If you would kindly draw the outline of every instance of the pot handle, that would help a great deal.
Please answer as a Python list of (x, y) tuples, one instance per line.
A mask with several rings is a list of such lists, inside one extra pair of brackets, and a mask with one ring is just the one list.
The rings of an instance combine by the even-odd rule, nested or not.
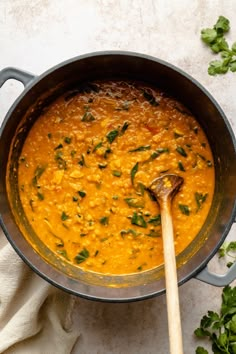
[(35, 75), (32, 74), (28, 72), (15, 68), (11, 67), (7, 67), (0, 71), (0, 88), (7, 80), (12, 79), (14, 79), (20, 81), (26, 87), (34, 78), (35, 80)]
[(214, 286), (223, 287), (230, 284), (231, 283), (236, 279), (236, 263), (230, 267), (230, 268), (228, 272), (222, 275), (217, 274), (213, 273), (210, 272), (206, 266), (200, 273), (199, 273), (194, 277), (199, 280)]

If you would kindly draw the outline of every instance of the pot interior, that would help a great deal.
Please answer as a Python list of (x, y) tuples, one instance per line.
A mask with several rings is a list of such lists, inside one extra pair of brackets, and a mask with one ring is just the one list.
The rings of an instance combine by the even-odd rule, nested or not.
[[(187, 280), (203, 267), (218, 249), (226, 236), (234, 219), (236, 187), (235, 183), (236, 167), (235, 141), (226, 118), (214, 99), (194, 80), (170, 65), (153, 58), (129, 53), (100, 53), (73, 59), (54, 68), (35, 80), (22, 94), (8, 113), (3, 125), (0, 143), (1, 178), (0, 185), (0, 193), (1, 197), (0, 206), (2, 226), (9, 240), (20, 255), (36, 272), (55, 285), (75, 294), (91, 298), (112, 301), (126, 301), (144, 298), (159, 294), (165, 291), (163, 266), (158, 268), (136, 274), (113, 276), (84, 271), (59, 258), (42, 243), (28, 221), (21, 204), (18, 187), (18, 160), (26, 137), (34, 122), (52, 101), (66, 91), (88, 81), (103, 79), (122, 79), (142, 81), (162, 89), (184, 104), (191, 111), (202, 127), (209, 141), (214, 158), (215, 172), (215, 192), (211, 208), (206, 221), (201, 230), (192, 242), (177, 258), (179, 284)], [(27, 239), (35, 246), (33, 250)], [(22, 233), (28, 236), (23, 238)], [(9, 173), (7, 174), (7, 163)], [(6, 187), (6, 178), (8, 182)]]

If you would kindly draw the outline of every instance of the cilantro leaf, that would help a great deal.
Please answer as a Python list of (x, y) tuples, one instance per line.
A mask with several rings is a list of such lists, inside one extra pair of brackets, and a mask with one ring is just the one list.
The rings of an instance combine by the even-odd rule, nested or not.
[(230, 23), (228, 19), (223, 16), (219, 16), (219, 17), (215, 25), (211, 28), (201, 29), (201, 38), (204, 43), (209, 46), (214, 53), (220, 53), (222, 60), (214, 60), (209, 63), (208, 72), (209, 75), (214, 76), (220, 74), (226, 74), (229, 70), (232, 72), (236, 72), (236, 42), (234, 42), (230, 50), (229, 45), (224, 36), (224, 34), (228, 32), (230, 28)]
[[(236, 353), (236, 298), (236, 287), (231, 288), (230, 286), (226, 286), (222, 292), (222, 302), (221, 306), (220, 313), (217, 313), (213, 311), (208, 311), (207, 315), (203, 316), (200, 323), (200, 327), (195, 330), (194, 333), (199, 339), (208, 338), (212, 345), (212, 349), (213, 353), (218, 354), (232, 354)], [(202, 347), (198, 347), (196, 350), (196, 354), (204, 354), (208, 352)]]
[(214, 24), (214, 29), (216, 30), (218, 34), (222, 34), (228, 32), (230, 28), (230, 23), (228, 19), (223, 16), (219, 16), (219, 17), (215, 25)]
[(214, 29), (206, 28), (201, 31), (201, 38), (206, 44), (210, 44), (214, 42), (214, 41), (217, 37), (217, 31)]
[(196, 352), (196, 354), (208, 354), (208, 351), (202, 347), (197, 347)]

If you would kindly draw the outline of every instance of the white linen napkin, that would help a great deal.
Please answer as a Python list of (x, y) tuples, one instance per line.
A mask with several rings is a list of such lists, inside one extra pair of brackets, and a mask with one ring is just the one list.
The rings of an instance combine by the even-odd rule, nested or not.
[(31, 270), (19, 257), (9, 243), (0, 228), (0, 353), (9, 354), (66, 354), (70, 353), (79, 335), (78, 329), (73, 326), (72, 315), (76, 298), (54, 287), (42, 279)]

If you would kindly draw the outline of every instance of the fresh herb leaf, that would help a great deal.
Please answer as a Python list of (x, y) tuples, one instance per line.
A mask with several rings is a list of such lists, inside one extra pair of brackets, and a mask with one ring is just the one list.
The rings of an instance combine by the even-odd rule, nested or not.
[(178, 162), (178, 167), (180, 171), (185, 171), (185, 169), (181, 161)]
[(149, 145), (145, 145), (147, 146), (140, 146), (134, 149), (128, 151), (130, 152), (134, 152), (143, 151), (150, 150), (151, 146)]
[(105, 160), (108, 156), (108, 154), (109, 154), (113, 151), (109, 148), (108, 147), (105, 151), (104, 156)]
[(204, 194), (197, 192), (195, 194), (195, 200), (197, 204), (197, 211), (201, 209), (203, 204), (206, 200), (208, 195), (208, 193)]
[(202, 347), (197, 347), (196, 352), (196, 354), (209, 354), (207, 350)]
[(155, 160), (156, 158), (160, 156), (160, 154), (165, 153), (169, 153), (169, 149), (167, 148), (158, 148), (157, 150), (153, 152), (149, 158), (143, 163), (145, 163)]
[(126, 123), (125, 121), (120, 131), (120, 135), (123, 135), (127, 129), (129, 127), (130, 123), (126, 121)]
[(233, 241), (229, 242), (224, 242), (220, 248), (219, 248), (218, 252), (219, 258), (229, 257), (232, 258), (233, 261), (227, 263), (227, 267), (231, 267), (236, 261), (236, 241)]
[(95, 146), (93, 149), (93, 153), (94, 152), (98, 149), (102, 147), (103, 143), (101, 142), (100, 142), (96, 145)]
[(107, 139), (110, 144), (114, 141), (119, 134), (119, 131), (117, 130), (112, 130), (114, 131), (110, 131), (106, 136)]
[(208, 71), (209, 75), (226, 74), (229, 70), (229, 68), (232, 72), (236, 71), (236, 65), (234, 65), (235, 59), (235, 43), (233, 43), (231, 50), (224, 36), (224, 34), (228, 32), (230, 28), (230, 23), (228, 19), (223, 16), (219, 16), (217, 21), (213, 28), (206, 28), (201, 31), (201, 38), (211, 49), (215, 53), (220, 53), (222, 60), (214, 60), (209, 63)]
[(152, 230), (147, 234), (146, 235), (146, 236), (156, 238), (156, 237), (160, 237), (161, 235), (161, 231), (160, 230), (156, 231), (158, 230)]
[(70, 144), (72, 140), (72, 138), (70, 137), (66, 137), (65, 136), (64, 141), (66, 144)]
[(122, 173), (121, 171), (113, 170), (112, 172), (113, 176), (117, 177), (121, 177)]
[(84, 198), (86, 196), (86, 192), (85, 192), (81, 190), (77, 192), (79, 193), (77, 194), (79, 194), (81, 198)]
[(40, 177), (41, 177), (44, 172), (46, 168), (46, 166), (44, 166), (38, 165), (35, 170), (34, 173), (34, 175), (32, 179), (32, 183), (34, 187), (37, 187), (38, 185), (38, 181)]
[(136, 190), (138, 191), (136, 193), (139, 195), (143, 196), (146, 189), (145, 185), (140, 182), (139, 182)]
[(83, 154), (82, 153), (80, 160), (79, 159), (78, 163), (80, 166), (84, 166), (87, 167), (86, 164), (85, 159)]
[(55, 147), (54, 150), (62, 149), (63, 147), (63, 145), (61, 143)]
[(91, 114), (93, 113), (86, 111), (88, 112), (85, 112), (81, 119), (82, 122), (91, 122), (95, 120), (95, 117)]
[(189, 216), (190, 214), (190, 210), (188, 206), (186, 205), (180, 204), (178, 205), (180, 210), (182, 214)]
[(79, 264), (85, 261), (86, 261), (86, 260), (89, 256), (89, 252), (85, 247), (81, 252), (77, 254), (75, 258), (74, 258), (77, 264)]
[(68, 260), (69, 260), (69, 258), (67, 254), (67, 251), (65, 250), (57, 250), (58, 255), (59, 254)]
[(69, 215), (68, 215), (63, 211), (61, 215), (61, 219), (62, 221), (66, 221), (69, 217)]
[[(206, 315), (203, 316), (200, 322), (200, 327), (194, 331), (195, 335), (199, 338), (208, 338), (212, 344), (212, 349), (215, 354), (235, 354), (236, 327), (236, 287), (231, 288), (229, 285), (223, 288), (222, 295), (222, 300), (220, 312), (218, 313), (212, 311), (208, 311)], [(198, 347), (195, 353), (202, 354), (208, 353), (206, 351), (204, 352), (202, 347)]]
[(187, 154), (183, 147), (179, 146), (176, 148), (176, 150), (181, 156), (186, 157), (187, 157)]
[(62, 155), (63, 157), (63, 155), (62, 151), (57, 151), (56, 155), (55, 156), (55, 160), (57, 163), (59, 169), (64, 169), (64, 171), (67, 167), (67, 162), (63, 159)]
[(159, 226), (161, 223), (161, 215), (159, 214), (155, 216), (150, 218), (148, 222), (148, 223), (153, 225), (155, 226)]
[(218, 34), (222, 34), (228, 32), (230, 28), (230, 23), (228, 19), (223, 16), (219, 16), (219, 17), (215, 25), (214, 24), (214, 29), (216, 30)]
[(134, 180), (135, 176), (138, 171), (139, 167), (139, 163), (137, 162), (133, 167), (131, 170), (131, 174), (130, 172), (131, 177), (131, 181), (132, 185), (134, 184)]
[(109, 218), (105, 216), (105, 217), (100, 218), (99, 221), (102, 225), (108, 225), (109, 223)]
[(145, 220), (142, 215), (137, 213), (138, 212), (134, 212), (132, 217), (131, 219), (131, 223), (140, 227), (147, 228), (147, 224)]
[(44, 195), (40, 192), (38, 192), (37, 195), (38, 199), (42, 201), (43, 199), (44, 201)]
[(130, 234), (134, 236), (135, 237), (136, 237), (141, 233), (137, 233), (135, 230), (131, 229), (127, 229), (129, 230), (121, 230), (121, 231), (120, 233), (122, 238), (124, 238), (125, 235)]
[(129, 207), (140, 208), (144, 208), (144, 201), (143, 199), (133, 198), (125, 198), (124, 200), (128, 205)]

